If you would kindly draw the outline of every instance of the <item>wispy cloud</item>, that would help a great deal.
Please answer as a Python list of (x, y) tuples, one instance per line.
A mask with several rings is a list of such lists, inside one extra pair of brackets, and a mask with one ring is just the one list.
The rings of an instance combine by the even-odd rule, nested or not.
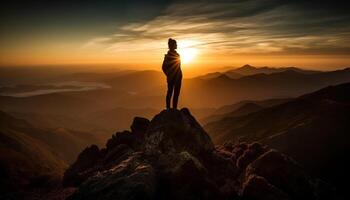
[(279, 0), (228, 0), (208, 1), (180, 1), (172, 4), (160, 15), (148, 21), (140, 23), (132, 23), (119, 27), (114, 34), (93, 39), (85, 44), (84, 48), (101, 48), (108, 52), (129, 51), (135, 52), (142, 51), (157, 51), (166, 48), (166, 38), (175, 37), (181, 41), (194, 41), (186, 44), (205, 49), (210, 53), (242, 54), (249, 53), (259, 54), (274, 53), (284, 54), (289, 53), (312, 54), (350, 54), (350, 15), (345, 12), (339, 12), (338, 7), (330, 8), (326, 5), (316, 7), (298, 0), (294, 2)]

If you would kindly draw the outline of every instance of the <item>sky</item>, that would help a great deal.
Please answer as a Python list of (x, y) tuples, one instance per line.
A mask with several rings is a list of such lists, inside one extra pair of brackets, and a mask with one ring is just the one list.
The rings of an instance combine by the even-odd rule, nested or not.
[(347, 1), (327, 0), (295, 0), (291, 1), (283, 0), (150, 0), (116, 0), (94, 1), (90, 0), (50, 1), (38, 0), (34, 1), (12, 0), (2, 3), (0, 10), (0, 66), (31, 65), (85, 64), (112, 64), (143, 69), (158, 69), (167, 50), (167, 41), (170, 37), (177, 40), (184, 69), (196, 72), (206, 69), (217, 69), (228, 66), (240, 66), (248, 63), (259, 66), (296, 66), (313, 69), (328, 70), (350, 67), (350, 5)]

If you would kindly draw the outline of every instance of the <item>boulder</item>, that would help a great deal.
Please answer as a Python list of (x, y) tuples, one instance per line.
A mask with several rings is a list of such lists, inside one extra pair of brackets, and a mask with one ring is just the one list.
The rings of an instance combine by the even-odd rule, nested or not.
[(200, 156), (200, 159), (204, 166), (208, 169), (209, 173), (209, 176), (212, 176), (212, 179), (217, 181), (220, 184), (224, 183), (226, 179), (235, 179), (237, 175), (237, 169), (235, 165), (231, 159), (223, 155), (220, 150), (217, 150), (207, 154)]
[(129, 157), (134, 151), (128, 145), (124, 144), (121, 144), (106, 152), (106, 154), (103, 159), (103, 163), (105, 166), (105, 168), (109, 168), (108, 165), (118, 164), (121, 161)]
[(132, 132), (125, 130), (126, 131), (118, 132), (117, 132), (108, 140), (106, 145), (107, 151), (109, 151), (113, 149), (115, 147), (122, 144), (127, 145), (132, 148), (135, 146), (135, 142), (136, 138), (135, 137), (132, 133)]
[(242, 199), (253, 200), (290, 200), (290, 198), (287, 194), (283, 192), (273, 185), (272, 185), (264, 178), (256, 175), (252, 175), (247, 178), (247, 179), (243, 186), (242, 193)]
[(152, 119), (150, 124), (146, 133), (145, 144), (146, 152), (150, 154), (159, 153), (177, 152), (186, 151), (193, 155), (198, 155), (202, 153), (210, 152), (214, 150), (214, 146), (209, 136), (190, 113), (188, 109), (185, 108), (180, 110), (165, 110), (157, 115)]
[(142, 140), (143, 140), (148, 127), (150, 123), (150, 121), (148, 119), (140, 117), (135, 117), (130, 128), (132, 133), (134, 134), (137, 139)]
[(87, 178), (92, 175), (93, 171), (92, 168), (94, 168), (101, 158), (101, 154), (99, 148), (95, 145), (90, 145), (92, 146), (88, 147), (81, 152), (78, 157), (75, 163), (74, 163), (65, 171), (63, 179), (63, 185), (66, 186), (74, 186), (78, 185), (84, 181)]
[(270, 150), (262, 155), (247, 167), (245, 176), (248, 177), (252, 175), (257, 175), (265, 178), (268, 182), (281, 190), (287, 194), (294, 199), (314, 199), (313, 190), (311, 183), (311, 177), (305, 172), (303, 168), (299, 166), (296, 162), (289, 157), (281, 153), (274, 150)]
[(226, 151), (225, 153), (221, 152), (224, 150), (217, 150), (200, 156), (199, 158), (203, 165), (206, 169), (208, 171), (207, 176), (210, 180), (216, 184), (220, 191), (221, 199), (231, 199), (237, 196), (237, 189), (236, 189), (238, 182), (237, 176), (239, 175), (235, 164), (230, 158), (226, 156)]
[(240, 151), (235, 152), (235, 154), (240, 156), (237, 159), (237, 166), (240, 170), (244, 170), (247, 166), (262, 154), (266, 151), (265, 150), (259, 143), (255, 142), (246, 146), (248, 147), (245, 149), (243, 153), (239, 152)]
[(78, 190), (71, 196), (67, 199), (82, 200), (93, 200), (97, 199), (110, 200), (121, 199), (136, 200), (143, 199), (147, 200), (154, 199), (156, 178), (155, 176), (153, 167), (142, 160), (140, 154), (135, 153), (127, 159), (123, 161), (119, 164), (112, 168), (96, 175), (90, 178), (80, 186)]
[(143, 148), (145, 135), (147, 129), (150, 123), (151, 122), (147, 119), (139, 117), (135, 117), (130, 128), (131, 130), (132, 131), (127, 131), (127, 130), (119, 132), (116, 132), (107, 142), (106, 147), (107, 151), (111, 150), (115, 147), (119, 145), (127, 145), (133, 149), (134, 150), (140, 150)]
[(160, 156), (156, 166), (157, 166), (157, 170), (159, 179), (159, 186), (157, 195), (159, 199), (214, 199), (220, 197), (220, 193), (219, 189), (215, 183), (211, 181), (208, 177), (207, 170), (197, 158), (193, 156), (188, 152), (184, 151), (184, 152), (168, 154), (163, 154)]

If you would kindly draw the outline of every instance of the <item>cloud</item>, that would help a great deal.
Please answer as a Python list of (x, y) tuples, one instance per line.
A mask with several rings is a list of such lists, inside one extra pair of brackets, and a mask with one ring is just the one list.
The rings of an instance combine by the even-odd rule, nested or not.
[(173, 37), (182, 41), (192, 41), (185, 44), (206, 50), (208, 54), (216, 53), (227, 54), (268, 54), (272, 53), (283, 54), (350, 54), (350, 14), (344, 10), (343, 4), (334, 5), (327, 1), (322, 1), (314, 6), (315, 1), (311, 0), (308, 4), (303, 1), (263, 0), (226, 0), (208, 1), (178, 1), (171, 4), (158, 16), (150, 20), (139, 23), (132, 23), (119, 27), (116, 33), (95, 38), (85, 44), (83, 48), (102, 48), (109, 52), (118, 52), (127, 50), (133, 52), (146, 51), (155, 52), (166, 49), (166, 38)]

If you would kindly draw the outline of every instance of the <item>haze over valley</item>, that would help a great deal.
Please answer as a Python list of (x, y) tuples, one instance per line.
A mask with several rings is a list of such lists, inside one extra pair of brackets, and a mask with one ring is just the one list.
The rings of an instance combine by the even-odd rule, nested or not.
[[(102, 72), (86, 72), (82, 71), (64, 75), (51, 75), (52, 79), (48, 80), (49, 76), (45, 76), (45, 80), (41, 81), (39, 76), (35, 81), (30, 80), (26, 83), (19, 79), (20, 84), (10, 85), (3, 84), (0, 90), (1, 110), (35, 124), (49, 128), (64, 128), (99, 133), (103, 142), (115, 130), (122, 130), (128, 127), (134, 116), (138, 115), (148, 117), (152, 116), (164, 107), (164, 100), (166, 88), (164, 84), (165, 80), (164, 76), (161, 72), (152, 70), (142, 71), (116, 71), (112, 73)], [(190, 108), (197, 118), (202, 119), (212, 114), (222, 106), (234, 104), (246, 100), (289, 99), (331, 85), (335, 85), (349, 81), (350, 75), (350, 69), (331, 71), (311, 71), (298, 68), (274, 68), (270, 67), (260, 68), (246, 65), (241, 67), (218, 72), (202, 75), (184, 80), (180, 104)], [(19, 68), (17, 74), (23, 72)]]

